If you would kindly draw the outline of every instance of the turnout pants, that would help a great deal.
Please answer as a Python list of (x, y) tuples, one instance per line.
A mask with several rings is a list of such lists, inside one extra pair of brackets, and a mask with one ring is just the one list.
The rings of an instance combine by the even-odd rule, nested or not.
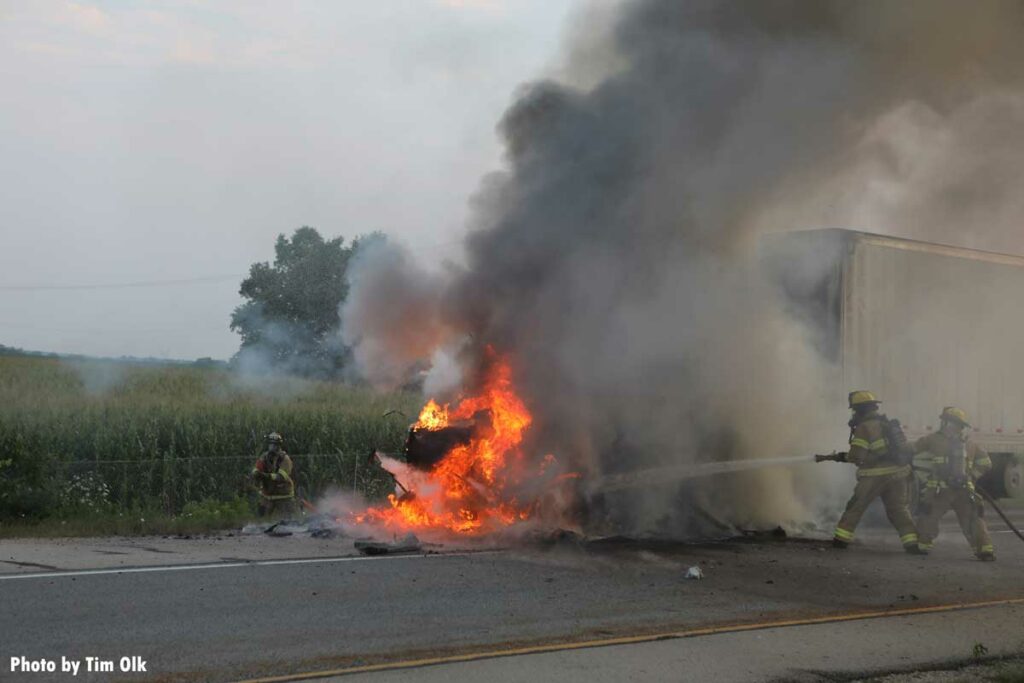
[(853, 540), (856, 527), (870, 504), (877, 498), (881, 497), (888, 519), (899, 533), (901, 542), (905, 547), (918, 545), (918, 535), (909, 508), (909, 474), (903, 473), (875, 476), (863, 476), (859, 478), (853, 494), (835, 530), (834, 537), (838, 540), (849, 542)]
[(939, 533), (939, 521), (951, 507), (955, 511), (962, 532), (975, 553), (993, 553), (994, 547), (986, 524), (981, 514), (982, 507), (966, 488), (944, 488), (937, 491), (929, 490), (922, 502), (923, 516), (917, 521), (920, 534), (920, 543), (923, 548), (930, 549)]
[(291, 518), (295, 516), (297, 512), (296, 501), (294, 497), (274, 499), (261, 496), (258, 503), (257, 512), (259, 517), (281, 516), (284, 518)]

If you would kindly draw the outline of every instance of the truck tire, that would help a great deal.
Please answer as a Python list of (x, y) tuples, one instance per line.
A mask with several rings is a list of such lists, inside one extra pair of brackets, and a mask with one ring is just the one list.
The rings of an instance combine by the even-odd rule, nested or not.
[(1013, 498), (1017, 498), (1024, 497), (1024, 465), (1019, 458), (1010, 458), (1006, 463), (1002, 479), (1006, 497)]
[(994, 468), (979, 480), (979, 486), (995, 498), (1005, 498), (1024, 497), (1024, 463), (1021, 456), (1013, 454), (994, 454), (992, 457)]

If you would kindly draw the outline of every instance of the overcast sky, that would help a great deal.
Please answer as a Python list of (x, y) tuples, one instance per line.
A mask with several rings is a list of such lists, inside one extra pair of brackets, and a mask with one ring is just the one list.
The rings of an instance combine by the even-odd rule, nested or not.
[[(241, 277), (252, 262), (272, 259), (275, 235), (309, 224), (330, 236), (381, 230), (441, 255), (449, 254), (463, 228), (467, 200), (482, 174), (496, 167), (501, 156), (494, 128), (518, 84), (543, 74), (555, 64), (572, 0), (401, 0), (293, 2), (234, 0), (63, 2), (0, 0), (0, 344), (48, 351), (186, 358), (231, 356), (239, 342), (227, 326)], [(24, 289), (222, 277), (218, 280), (174, 286), (109, 289)]]

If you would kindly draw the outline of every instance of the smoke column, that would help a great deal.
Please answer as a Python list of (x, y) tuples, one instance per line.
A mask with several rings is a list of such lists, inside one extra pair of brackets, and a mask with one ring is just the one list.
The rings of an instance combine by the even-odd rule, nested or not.
[[(424, 329), (456, 331), (466, 343), (462, 357), (473, 359), (485, 343), (511, 353), (522, 392), (536, 418), (533, 436), (537, 452), (556, 452), (592, 475), (660, 464), (801, 454), (842, 445), (845, 388), (828, 382), (828, 368), (810, 349), (809, 334), (787, 318), (756, 268), (757, 239), (768, 231), (841, 226), (996, 248), (1024, 248), (1015, 222), (1021, 208), (1024, 47), (1024, 2), (996, 0), (967, 3), (956, 0), (761, 0), (638, 0), (604, 12), (606, 34), (572, 44), (564, 80), (525, 84), (498, 126), (506, 151), (505, 168), (486, 177), (473, 200), (465, 266), (437, 281), (438, 300), (415, 310), (433, 319)], [(610, 503), (621, 526), (684, 532), (709, 516), (734, 525), (806, 520), (822, 500), (836, 497), (814, 469), (731, 475), (684, 490), (646, 491)], [(398, 366), (437, 352), (404, 344), (398, 327), (367, 314), (392, 279), (380, 273), (395, 256), (378, 259), (375, 278), (353, 280), (350, 305), (365, 315), (342, 318), (348, 337), (374, 349), (370, 378), (385, 382)], [(390, 298), (418, 302), (417, 292), (396, 293), (391, 283)]]

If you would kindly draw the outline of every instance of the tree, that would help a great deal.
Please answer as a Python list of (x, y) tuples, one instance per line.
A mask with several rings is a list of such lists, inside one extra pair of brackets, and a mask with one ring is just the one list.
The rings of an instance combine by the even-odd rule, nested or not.
[(296, 230), (290, 239), (281, 234), (276, 240), (274, 265), (265, 262), (252, 264), (247, 278), (241, 283), (240, 293), (247, 301), (236, 308), (232, 314), (230, 327), (242, 337), (241, 347), (231, 362), (248, 370), (263, 371), (275, 370), (311, 376), (334, 376), (341, 370), (348, 354), (337, 333), (339, 325), (339, 307), (348, 293), (346, 274), (348, 264), (359, 242), (358, 238), (346, 247), (342, 236), (326, 241), (315, 228), (305, 226)]

